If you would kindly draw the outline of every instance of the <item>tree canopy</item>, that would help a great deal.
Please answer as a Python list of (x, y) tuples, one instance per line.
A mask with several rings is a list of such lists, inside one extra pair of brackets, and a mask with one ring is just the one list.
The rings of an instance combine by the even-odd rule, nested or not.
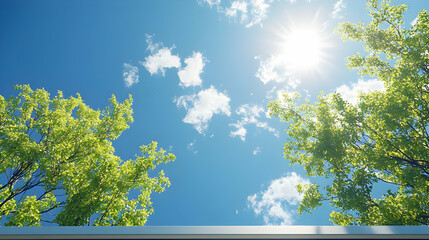
[[(0, 95), (0, 221), (6, 225), (13, 226), (37, 226), (44, 222), (51, 222), (62, 225), (144, 225), (148, 217), (153, 211), (150, 198), (152, 191), (161, 192), (171, 184), (162, 171), (152, 178), (149, 174), (159, 164), (175, 160), (174, 154), (167, 154), (162, 148), (158, 150), (156, 141), (140, 147), (141, 156), (136, 155), (135, 159), (124, 161), (114, 154), (112, 143), (133, 122), (132, 113), (132, 100), (131, 96), (122, 103), (117, 102), (114, 94), (110, 100), (110, 105), (102, 111), (94, 110), (84, 103), (80, 95), (65, 99), (61, 91), (51, 100), (49, 93), (43, 89), (32, 90), (29, 85), (15, 86), (20, 93), (7, 99)], [(139, 196), (135, 199), (130, 198), (130, 191)]]
[[(327, 200), (336, 210), (331, 213), (331, 220), (334, 224), (345, 225), (429, 225), (429, 51), (429, 14), (425, 9), (419, 13), (414, 25), (408, 28), (404, 27), (403, 15), (407, 5), (392, 6), (389, 1), (369, 0), (367, 4), (371, 20), (369, 24), (341, 23), (337, 29), (343, 40), (363, 41), (366, 54), (358, 53), (348, 58), (348, 68), (357, 70), (360, 75), (376, 78), (384, 83), (385, 91), (374, 91), (366, 94), (361, 93), (357, 104), (348, 103), (337, 93), (319, 95), (318, 102), (312, 104), (307, 100), (299, 100), (299, 94), (287, 95), (269, 104), (270, 115), (279, 117), (281, 121), (290, 122), (286, 130), (289, 139), (284, 146), (284, 156), (294, 164), (302, 164), (309, 176), (324, 176), (333, 181), (325, 187), (317, 184), (301, 185), (297, 188), (304, 196), (299, 206), (298, 213), (310, 212)], [(376, 195), (372, 189), (379, 185), (386, 190), (382, 195)]]

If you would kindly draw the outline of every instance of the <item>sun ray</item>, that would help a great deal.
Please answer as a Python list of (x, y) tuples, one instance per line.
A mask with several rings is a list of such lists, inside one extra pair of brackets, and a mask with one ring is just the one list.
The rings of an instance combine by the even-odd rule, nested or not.
[(326, 33), (322, 22), (318, 20), (318, 14), (315, 14), (312, 20), (308, 18), (302, 21), (297, 21), (297, 19), (303, 19), (301, 18), (293, 18), (289, 20), (287, 25), (277, 29), (277, 34), (279, 38), (276, 42), (278, 56), (282, 59), (286, 69), (296, 75), (321, 74), (323, 67), (328, 61), (328, 48), (330, 48), (330, 34)]

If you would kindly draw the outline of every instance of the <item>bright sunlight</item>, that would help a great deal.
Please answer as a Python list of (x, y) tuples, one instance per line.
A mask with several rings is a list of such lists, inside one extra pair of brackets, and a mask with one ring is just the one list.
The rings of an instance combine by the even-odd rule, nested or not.
[(295, 70), (301, 72), (311, 71), (310, 72), (316, 71), (322, 59), (322, 51), (324, 47), (324, 41), (319, 33), (318, 29), (311, 27), (300, 27), (289, 30), (284, 36), (283, 49), (283, 55), (288, 65)]

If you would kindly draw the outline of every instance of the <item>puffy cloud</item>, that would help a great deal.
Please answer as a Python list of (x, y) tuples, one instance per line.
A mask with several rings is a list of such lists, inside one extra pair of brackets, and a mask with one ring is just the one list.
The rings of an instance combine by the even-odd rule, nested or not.
[(244, 127), (249, 124), (253, 124), (257, 127), (262, 128), (270, 132), (274, 133), (275, 136), (278, 136), (278, 132), (273, 128), (267, 125), (269, 124), (258, 119), (261, 115), (265, 115), (265, 111), (263, 107), (256, 105), (252, 105), (244, 104), (237, 108), (236, 113), (238, 115), (242, 118), (235, 123), (230, 124), (230, 126), (234, 127), (238, 130), (234, 131), (231, 131), (230, 134), (231, 137), (239, 136), (243, 142), (245, 138), (247, 131)]
[(255, 59), (259, 59), (260, 61), (259, 67), (255, 75), (262, 83), (266, 84), (271, 81), (279, 83), (280, 82), (285, 82), (290, 87), (294, 89), (297, 87), (300, 82), (296, 77), (294, 71), (290, 66), (284, 56), (278, 55), (271, 55), (270, 57), (264, 60), (259, 58), (260, 57), (255, 57)]
[(245, 142), (245, 137), (247, 133), (247, 131), (242, 125), (238, 124), (230, 124), (230, 126), (233, 126), (237, 128), (237, 130), (236, 131), (232, 131), (230, 132), (230, 136), (233, 137), (239, 136), (243, 142), (244, 140)]
[(186, 67), (183, 68), (178, 71), (178, 75), (180, 80), (180, 85), (184, 87), (197, 86), (201, 86), (202, 82), (200, 75), (203, 71), (203, 69), (205, 65), (205, 60), (201, 53), (199, 52), (194, 52), (192, 56), (184, 60)]
[(248, 207), (253, 209), (254, 213), (257, 215), (262, 215), (266, 225), (291, 225), (293, 222), (293, 211), (291, 209), (299, 203), (303, 198), (303, 195), (299, 193), (296, 188), (296, 184), (310, 184), (309, 180), (303, 178), (294, 172), (290, 172), (284, 177), (273, 180), (265, 191), (248, 196)]
[(246, 20), (247, 18), (247, 2), (243, 1), (234, 1), (229, 8), (226, 8), (226, 13), (225, 11), (226, 16), (232, 17), (236, 17), (237, 15), (237, 13), (241, 13), (242, 22)]
[(357, 83), (352, 83), (351, 89), (348, 85), (343, 85), (337, 88), (336, 91), (337, 92), (341, 95), (343, 99), (347, 101), (353, 105), (356, 105), (358, 102), (358, 95), (361, 93), (368, 93), (374, 91), (385, 91), (384, 84), (383, 82), (378, 80), (379, 79), (371, 79), (367, 81), (365, 81), (361, 79), (359, 79)]
[(341, 0), (337, 1), (334, 5), (334, 9), (331, 14), (332, 18), (336, 19), (340, 19), (344, 17), (341, 15), (340, 14), (342, 10), (346, 8), (346, 3), (345, 5), (344, 0)]
[(165, 68), (180, 68), (181, 64), (180, 59), (177, 55), (172, 55), (172, 49), (174, 49), (174, 46), (170, 48), (164, 47), (162, 43), (152, 43), (152, 36), (148, 35), (146, 41), (148, 45), (147, 49), (151, 51), (151, 55), (146, 57), (144, 62), (140, 61), (140, 64), (144, 66), (151, 75), (161, 72), (164, 77), (165, 73)]
[(123, 71), (123, 78), (126, 86), (129, 87), (139, 82), (138, 68), (137, 67), (127, 63), (124, 63), (123, 66), (124, 70)]
[[(178, 107), (183, 107), (187, 110), (187, 114), (183, 120), (183, 122), (187, 123), (192, 124), (197, 131), (201, 134), (207, 129), (208, 123), (214, 114), (224, 114), (230, 117), (230, 108), (229, 104), (230, 98), (226, 94), (218, 92), (212, 85), (209, 89), (202, 90), (196, 95), (192, 95), (182, 96), (174, 100)], [(190, 103), (192, 106), (191, 108)]]

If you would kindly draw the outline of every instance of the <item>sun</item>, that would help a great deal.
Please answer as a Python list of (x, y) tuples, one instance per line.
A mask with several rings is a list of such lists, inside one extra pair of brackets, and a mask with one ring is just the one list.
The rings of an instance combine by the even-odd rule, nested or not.
[(325, 55), (324, 51), (327, 45), (326, 39), (320, 29), (312, 25), (296, 26), (282, 33), (281, 50), (281, 54), (284, 61), (288, 68), (297, 72), (301, 73), (314, 72), (319, 70), (320, 65), (324, 60)]
[(297, 29), (290, 33), (287, 37), (285, 44), (285, 54), (286, 58), (290, 64), (299, 70), (312, 69), (316, 67), (320, 61), (321, 55), (321, 40), (319, 34), (311, 28), (305, 29)]

